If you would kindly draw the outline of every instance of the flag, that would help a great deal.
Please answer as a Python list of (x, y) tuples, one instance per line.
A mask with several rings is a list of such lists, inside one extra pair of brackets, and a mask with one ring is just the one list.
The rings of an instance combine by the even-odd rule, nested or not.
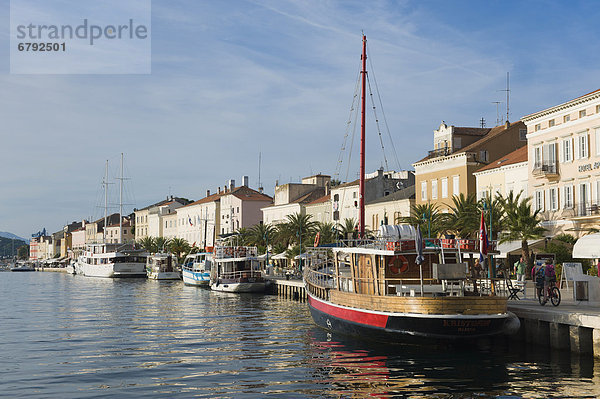
[(417, 224), (416, 229), (415, 241), (415, 245), (417, 253), (417, 256), (415, 262), (416, 264), (421, 265), (425, 259), (423, 255), (423, 238), (421, 232), (420, 226)]
[(193, 224), (191, 219), (192, 218), (188, 216), (188, 219), (190, 226), (193, 226)]
[(487, 256), (488, 252), (488, 242), (485, 223), (483, 212), (481, 214), (480, 228), (479, 237), (480, 243), (479, 241), (480, 255), (480, 262), (482, 265)]

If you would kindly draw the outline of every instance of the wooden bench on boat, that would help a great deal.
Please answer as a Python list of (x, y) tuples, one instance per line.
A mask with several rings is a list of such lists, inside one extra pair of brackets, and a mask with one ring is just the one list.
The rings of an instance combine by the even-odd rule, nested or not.
[[(413, 297), (417, 296), (421, 296), (421, 285), (417, 284), (400, 284), (395, 286), (397, 296), (409, 296)], [(437, 293), (445, 293), (443, 285), (432, 285), (424, 284), (423, 287), (423, 296), (432, 296)]]

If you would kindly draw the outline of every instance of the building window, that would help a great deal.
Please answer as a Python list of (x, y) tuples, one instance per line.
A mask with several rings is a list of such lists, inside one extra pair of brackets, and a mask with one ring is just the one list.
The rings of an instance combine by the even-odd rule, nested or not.
[(240, 209), (238, 206), (237, 208), (237, 212), (239, 215), (240, 211)]
[(595, 131), (595, 139), (596, 155), (599, 156), (600, 156), (600, 128), (596, 128)]
[(572, 141), (572, 140), (573, 139), (569, 138), (562, 141), (562, 147), (563, 161), (566, 162), (570, 162), (573, 160)]
[(536, 124), (534, 129), (536, 132), (540, 130), (541, 128), (541, 124)]
[(480, 161), (483, 162), (488, 162), (488, 151), (486, 150), (481, 150), (480, 153)]
[(519, 137), (520, 141), (527, 141), (527, 129), (519, 129)]
[(431, 185), (431, 198), (433, 199), (437, 199), (438, 197), (438, 189), (437, 180), (432, 180)]
[(353, 198), (357, 198), (357, 194), (358, 196), (357, 192), (353, 192)]
[(535, 193), (535, 209), (538, 211), (543, 212), (544, 210), (544, 192), (541, 190), (537, 190)]
[(586, 111), (585, 109), (580, 111), (579, 112), (579, 118), (585, 117), (586, 115)]
[(600, 105), (597, 105), (596, 108), (596, 112), (597, 114), (600, 113)]
[(549, 210), (554, 211), (558, 210), (558, 196), (557, 189), (555, 188), (551, 188), (548, 193), (549, 195)]
[(458, 176), (453, 176), (453, 195), (458, 195), (460, 191), (460, 186), (459, 181), (460, 183), (460, 177)]
[(428, 182), (424, 181), (422, 182), (421, 183), (421, 200), (423, 201), (427, 201), (427, 183)]
[(576, 147), (577, 154), (577, 158), (580, 159), (587, 158), (588, 156), (588, 137), (586, 133), (579, 135), (576, 140), (577, 140), (577, 149)]
[(555, 121), (556, 120), (553, 119), (549, 120), (548, 125), (550, 127), (554, 127), (555, 125)]
[(538, 147), (534, 147), (534, 164), (533, 168), (536, 169), (540, 169), (542, 164), (542, 146), (536, 146)]
[(570, 120), (570, 115), (567, 115), (563, 116), (563, 123), (569, 122)]
[(447, 178), (443, 178), (442, 180), (441, 178), (441, 197), (443, 198), (447, 198), (448, 196), (448, 180)]

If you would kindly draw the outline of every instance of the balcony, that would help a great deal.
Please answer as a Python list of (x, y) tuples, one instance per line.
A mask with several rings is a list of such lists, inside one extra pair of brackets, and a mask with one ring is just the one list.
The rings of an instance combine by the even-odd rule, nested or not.
[(596, 216), (600, 216), (600, 206), (597, 202), (588, 202), (578, 203), (574, 205), (573, 210), (576, 218), (577, 217)]
[(545, 161), (541, 162), (536, 162), (533, 169), (532, 174), (537, 177), (558, 177), (558, 170), (556, 161)]
[(432, 150), (428, 152), (428, 158), (434, 158), (438, 157), (447, 156), (451, 154), (452, 153), (452, 149), (448, 147), (444, 147), (438, 149)]

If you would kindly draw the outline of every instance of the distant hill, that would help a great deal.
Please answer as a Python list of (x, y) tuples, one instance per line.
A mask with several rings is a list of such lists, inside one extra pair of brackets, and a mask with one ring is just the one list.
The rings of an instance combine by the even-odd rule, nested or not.
[[(18, 248), (24, 245), (28, 245), (28, 242), (22, 239), (14, 239), (2, 237), (0, 235), (0, 257), (5, 256), (13, 256), (17, 255)], [(14, 247), (14, 252), (12, 251)]]
[(2, 237), (10, 239), (16, 239), (27, 242), (30, 241), (26, 239), (18, 236), (9, 232), (0, 232), (0, 237)]

